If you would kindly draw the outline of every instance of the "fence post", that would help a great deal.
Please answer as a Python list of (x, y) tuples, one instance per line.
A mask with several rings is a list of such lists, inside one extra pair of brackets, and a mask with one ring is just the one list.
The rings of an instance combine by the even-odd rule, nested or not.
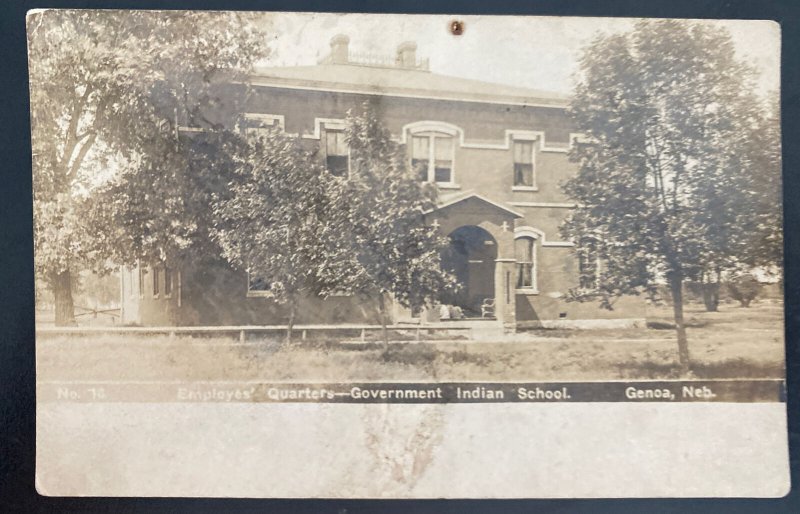
[(304, 329), (302, 330), (302, 334), (301, 336), (302, 340), (305, 340), (307, 336), (307, 332), (306, 329)]
[(361, 335), (360, 335), (362, 343), (363, 342), (365, 342), (365, 333), (366, 331), (363, 327), (361, 330)]
[(246, 341), (246, 334), (245, 330), (240, 330), (239, 336), (239, 340), (241, 343), (245, 343)]

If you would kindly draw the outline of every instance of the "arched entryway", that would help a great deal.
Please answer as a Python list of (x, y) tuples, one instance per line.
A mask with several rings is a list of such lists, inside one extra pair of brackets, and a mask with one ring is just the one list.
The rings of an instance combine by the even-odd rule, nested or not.
[(470, 225), (460, 227), (449, 234), (450, 243), (442, 257), (442, 264), (444, 268), (454, 274), (458, 283), (457, 291), (445, 293), (441, 298), (442, 304), (455, 305), (461, 308), (466, 317), (481, 317), (481, 306), (486, 299), (493, 299), (495, 295), (495, 262), (498, 254), (497, 243), (490, 233), (481, 227)]

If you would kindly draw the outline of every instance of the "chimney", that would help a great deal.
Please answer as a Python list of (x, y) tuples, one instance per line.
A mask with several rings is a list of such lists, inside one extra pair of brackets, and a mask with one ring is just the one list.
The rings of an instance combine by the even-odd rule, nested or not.
[(397, 56), (396, 63), (402, 68), (416, 68), (417, 64), (416, 59), (416, 52), (417, 46), (415, 42), (408, 41), (400, 44), (397, 49)]
[(349, 52), (348, 48), (349, 42), (349, 37), (342, 34), (338, 34), (331, 39), (330, 44), (331, 48), (330, 59), (333, 64), (347, 64), (349, 61)]

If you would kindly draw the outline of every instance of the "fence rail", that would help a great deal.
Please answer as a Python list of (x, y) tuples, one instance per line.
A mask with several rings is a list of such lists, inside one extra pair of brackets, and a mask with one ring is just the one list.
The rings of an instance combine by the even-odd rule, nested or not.
[[(251, 326), (228, 326), (130, 327), (103, 327), (97, 326), (75, 327), (36, 327), (36, 335), (87, 335), (91, 334), (108, 335), (133, 334), (160, 334), (173, 337), (177, 335), (208, 334), (238, 334), (240, 342), (246, 341), (248, 334), (284, 332), (288, 330), (288, 325), (255, 325)], [(364, 325), (358, 324), (336, 325), (309, 325), (293, 325), (293, 332), (300, 334), (301, 339), (306, 339), (309, 332), (320, 331), (359, 331), (361, 340), (365, 341), (367, 332), (381, 331), (384, 327), (380, 325)], [(434, 332), (464, 331), (468, 333), (473, 327), (446, 324), (441, 326), (421, 325), (401, 325), (395, 324), (386, 326), (386, 330), (397, 331), (414, 332), (416, 340), (420, 340), (423, 332), (427, 334)]]
[(91, 316), (95, 318), (99, 315), (103, 315), (110, 316), (115, 323), (117, 318), (121, 318), (121, 308), (106, 308), (102, 309), (78, 306), (76, 304), (75, 309), (79, 309), (83, 311), (75, 313), (75, 317), (86, 316)]

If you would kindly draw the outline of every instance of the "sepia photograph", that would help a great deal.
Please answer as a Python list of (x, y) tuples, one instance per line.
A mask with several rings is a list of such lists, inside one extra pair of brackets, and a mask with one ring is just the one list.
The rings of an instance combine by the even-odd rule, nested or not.
[[(27, 19), (31, 109), (36, 297), (37, 489), (47, 495), (410, 497), (781, 496), (787, 489), (780, 100), (780, 27), (772, 21), (47, 9), (31, 11)], [(621, 461), (656, 466), (650, 480), (635, 484), (615, 471), (580, 484), (542, 479), (543, 469), (569, 474), (583, 467), (574, 458), (622, 426), (636, 442)], [(692, 440), (667, 424), (643, 434), (635, 421), (687, 416), (687, 427), (730, 416), (734, 408), (754, 409)], [(541, 422), (533, 431), (572, 430), (575, 442), (519, 449), (520, 427)], [(448, 473), (474, 470), (502, 454), (509, 469), (483, 484), (447, 481)], [(321, 468), (308, 484), (292, 480), (306, 462)], [(660, 461), (652, 447), (664, 434), (675, 455)], [(489, 439), (460, 454), (488, 426), (508, 446)], [(261, 464), (288, 475), (269, 479), (246, 471)]]

